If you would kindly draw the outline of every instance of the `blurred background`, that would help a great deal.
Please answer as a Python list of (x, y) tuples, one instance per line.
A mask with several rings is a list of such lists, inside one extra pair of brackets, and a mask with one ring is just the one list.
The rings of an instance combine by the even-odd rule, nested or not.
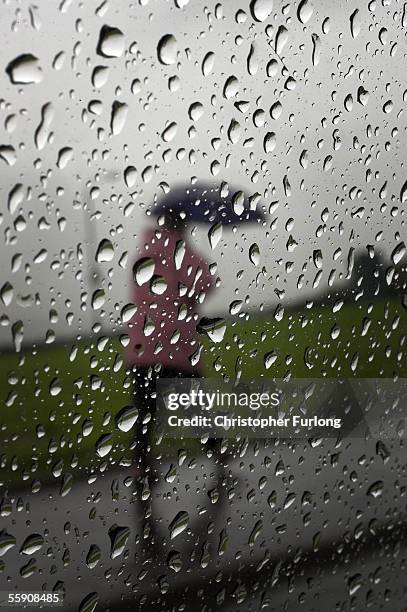
[(156, 209), (180, 187), (202, 194), (198, 187), (206, 184), (213, 199), (240, 214), (251, 209), (254, 222), (187, 219), (184, 239), (209, 266), (213, 287), (199, 305), (199, 316), (208, 320), (196, 330), (201, 373), (212, 378), (405, 378), (407, 294), (405, 204), (407, 197), (404, 146), (407, 87), (405, 71), (407, 13), (404, 4), (395, 0), (356, 2), (154, 0), (127, 2), (66, 0), (28, 4), (13, 0), (2, 3), (1, 173), (0, 252), (2, 267), (0, 295), (1, 493), (1, 589), (66, 591), (65, 610), (143, 609), (184, 610), (274, 609), (335, 610), (404, 610), (405, 520), (405, 454), (403, 422), (397, 440), (237, 441), (228, 448), (229, 471), (219, 484), (203, 443), (154, 437), (151, 450), (159, 480), (155, 490), (144, 492), (159, 532), (160, 562), (150, 560), (142, 545), (148, 534), (137, 521), (134, 461), (134, 428), (119, 421), (124, 409), (133, 406), (134, 374), (126, 356), (136, 315), (134, 265), (145, 253), (145, 231), (161, 231)]

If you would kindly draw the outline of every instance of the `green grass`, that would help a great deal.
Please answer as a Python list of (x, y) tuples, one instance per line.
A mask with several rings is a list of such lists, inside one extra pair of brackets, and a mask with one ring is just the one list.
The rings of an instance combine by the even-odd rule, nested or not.
[[(59, 470), (54, 477), (55, 466), (65, 473), (88, 472), (132, 457), (132, 433), (124, 434), (115, 428), (114, 417), (121, 408), (132, 403), (131, 379), (127, 373), (125, 363), (120, 364), (124, 351), (117, 337), (112, 337), (103, 342), (83, 342), (76, 344), (76, 356), (70, 360), (72, 345), (46, 346), (20, 354), (3, 354), (0, 378), (1, 411), (0, 415), (2, 456), (0, 478), (6, 486), (13, 486), (25, 480), (45, 482), (59, 478)], [(237, 369), (242, 371), (242, 378), (284, 377), (289, 371), (293, 377), (378, 377), (407, 376), (407, 361), (405, 356), (404, 335), (407, 330), (407, 314), (397, 301), (382, 300), (375, 303), (371, 313), (367, 303), (345, 304), (337, 314), (324, 307), (285, 313), (281, 321), (260, 314), (247, 320), (237, 317), (229, 321), (223, 342), (216, 344), (204, 337), (202, 356), (207, 376), (219, 378), (224, 375), (234, 376)], [(113, 449), (105, 458), (98, 457), (95, 446), (99, 436), (110, 433)], [(179, 447), (179, 441), (164, 440), (156, 449), (162, 454), (174, 455)], [(263, 355), (273, 351), (277, 359), (266, 369)], [(83, 436), (82, 429), (85, 421), (94, 426), (89, 435)], [(59, 392), (54, 395), (49, 391), (54, 379), (58, 379)], [(339, 335), (333, 340), (330, 333), (335, 324), (339, 329)], [(367, 318), (371, 321), (368, 330), (362, 336), (362, 330)]]
[[(239, 319), (229, 325), (222, 343), (212, 345), (206, 342), (205, 361), (209, 377), (217, 360), (222, 366), (218, 373), (233, 376), (237, 369), (241, 369), (243, 378), (264, 376), (277, 378), (283, 377), (288, 373), (297, 378), (319, 377), (346, 378), (355, 376), (360, 378), (391, 377), (395, 374), (407, 376), (404, 337), (407, 333), (407, 313), (398, 301), (392, 300), (375, 301), (372, 310), (367, 302), (344, 304), (341, 310), (335, 313), (330, 309), (321, 307), (285, 313), (281, 322), (259, 315), (246, 321)], [(264, 356), (273, 351), (277, 358), (270, 367), (266, 370)], [(334, 325), (340, 332), (333, 340), (331, 334)], [(362, 334), (366, 321), (370, 321), (368, 329)], [(355, 355), (358, 359), (355, 368)]]

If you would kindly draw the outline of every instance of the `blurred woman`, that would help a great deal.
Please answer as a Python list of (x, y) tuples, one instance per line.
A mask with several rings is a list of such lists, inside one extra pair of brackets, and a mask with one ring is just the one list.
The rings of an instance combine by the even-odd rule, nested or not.
[(135, 279), (132, 298), (137, 310), (129, 325), (130, 342), (127, 357), (135, 376), (134, 402), (139, 414), (136, 424), (136, 470), (138, 485), (138, 497), (142, 504), (144, 516), (148, 517), (151, 512), (149, 508), (150, 488), (154, 483), (152, 471), (151, 431), (154, 427), (156, 408), (155, 386), (157, 378), (189, 378), (203, 375), (199, 357), (199, 338), (196, 329), (199, 307), (206, 295), (214, 287), (214, 279), (210, 273), (208, 262), (189, 245), (185, 225), (177, 214), (166, 213), (161, 226), (147, 229), (143, 234), (140, 256), (133, 269)]

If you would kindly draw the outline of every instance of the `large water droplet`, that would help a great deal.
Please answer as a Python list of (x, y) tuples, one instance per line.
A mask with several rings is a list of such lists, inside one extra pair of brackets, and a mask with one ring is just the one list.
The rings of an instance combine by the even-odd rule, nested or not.
[(125, 548), (128, 538), (130, 534), (130, 530), (128, 527), (124, 526), (113, 525), (109, 530), (109, 536), (111, 543), (110, 555), (111, 559), (113, 559), (121, 555)]
[(97, 47), (97, 53), (102, 56), (108, 58), (118, 58), (123, 54), (125, 46), (125, 41), (124, 36), (121, 30), (115, 27), (105, 25), (100, 29), (99, 39)]
[(364, 106), (366, 106), (368, 102), (369, 97), (369, 93), (363, 86), (359, 86), (357, 93), (357, 99), (360, 104)]
[(8, 209), (10, 214), (14, 214), (24, 199), (24, 192), (22, 184), (18, 182), (11, 190), (8, 197)]
[(276, 143), (276, 134), (273, 132), (267, 132), (267, 133), (264, 138), (263, 142), (263, 146), (265, 153), (270, 153), (275, 149)]
[(185, 241), (181, 239), (177, 241), (175, 246), (174, 253), (174, 262), (176, 270), (180, 270), (185, 255), (186, 249), (186, 245)]
[(316, 66), (318, 65), (320, 60), (321, 40), (319, 36), (315, 33), (313, 33), (311, 37), (313, 46), (312, 51), (312, 63), (315, 67)]
[(5, 282), (0, 291), (0, 299), (4, 305), (5, 307), (9, 306), (13, 298), (14, 291), (12, 286), (9, 282)]
[(46, 103), (41, 110), (41, 120), (39, 125), (35, 133), (34, 140), (36, 145), (39, 150), (42, 150), (46, 144), (50, 133), (50, 127), (54, 117), (54, 111), (51, 103)]
[(38, 83), (42, 81), (43, 75), (37, 59), (33, 54), (22, 54), (10, 62), (6, 67), (6, 71), (10, 79), (13, 84), (23, 84), (21, 85)]
[(94, 612), (98, 603), (99, 599), (99, 595), (95, 592), (93, 592), (89, 594), (81, 601), (78, 612)]
[(311, 0), (301, 0), (297, 10), (297, 16), (299, 20), (302, 24), (305, 24), (310, 20), (313, 13), (313, 7), (310, 1)]
[(16, 539), (13, 535), (8, 533), (4, 530), (3, 530), (1, 531), (0, 532), (0, 556), (3, 556), (5, 554), (12, 548), (16, 545)]
[(357, 9), (351, 14), (350, 19), (350, 26), (351, 34), (354, 39), (359, 35), (361, 29), (361, 25), (359, 9)]
[(118, 429), (124, 432), (128, 432), (133, 427), (137, 420), (138, 416), (138, 409), (133, 406), (126, 406), (120, 410), (117, 414), (115, 418), (116, 425)]
[(204, 108), (202, 104), (199, 102), (194, 102), (194, 103), (190, 105), (188, 112), (189, 117), (192, 121), (197, 122), (202, 116), (204, 112)]
[(225, 83), (223, 91), (223, 94), (226, 99), (229, 99), (237, 95), (239, 88), (239, 83), (238, 79), (234, 76), (229, 76), (231, 77), (228, 77)]
[(189, 523), (189, 516), (188, 512), (184, 511), (179, 511), (169, 525), (170, 538), (173, 539), (182, 533), (187, 527)]
[(64, 147), (59, 150), (57, 161), (57, 167), (61, 169), (64, 169), (72, 158), (73, 156), (73, 149), (69, 147)]
[(377, 498), (381, 496), (383, 492), (384, 486), (384, 482), (380, 480), (374, 482), (368, 489), (366, 494), (374, 498)]
[(108, 79), (110, 71), (108, 67), (104, 66), (96, 66), (93, 71), (92, 76), (92, 84), (95, 88), (99, 89), (105, 85)]
[(264, 364), (266, 369), (268, 369), (274, 364), (277, 359), (277, 354), (274, 352), (276, 351), (272, 351), (267, 353), (264, 355)]
[(116, 135), (120, 134), (123, 129), (125, 125), (128, 113), (128, 106), (126, 103), (122, 103), (116, 100), (112, 104), (110, 125), (112, 134)]
[(252, 264), (256, 266), (259, 265), (260, 261), (260, 253), (259, 246), (256, 244), (258, 243), (254, 243), (250, 246), (249, 251), (249, 258)]
[(182, 569), (182, 561), (181, 556), (179, 552), (174, 550), (169, 553), (167, 557), (167, 564), (168, 568), (177, 573)]
[(391, 254), (391, 258), (394, 265), (396, 265), (399, 263), (406, 253), (406, 247), (404, 242), (399, 243), (394, 249)]
[(213, 68), (214, 67), (215, 55), (213, 52), (208, 52), (205, 56), (202, 62), (202, 73), (205, 77), (209, 75)]
[(253, 547), (260, 534), (263, 527), (263, 522), (259, 519), (255, 524), (249, 536), (248, 541), (248, 545)]
[(203, 333), (209, 337), (213, 342), (217, 343), (222, 342), (226, 331), (226, 321), (222, 318), (218, 317), (212, 318), (204, 317), (200, 319), (200, 320), (197, 326), (197, 330), (199, 333)]
[(106, 456), (110, 453), (111, 450), (113, 445), (112, 440), (112, 434), (103, 434), (97, 441), (95, 446), (97, 454), (102, 458)]
[(170, 142), (175, 138), (178, 128), (177, 123), (173, 122), (170, 122), (166, 127), (162, 133), (161, 138), (166, 142)]
[(96, 252), (95, 259), (98, 263), (109, 262), (113, 260), (114, 254), (114, 249), (113, 245), (111, 241), (107, 239), (102, 239), (99, 244)]
[(90, 570), (91, 569), (92, 569), (97, 565), (101, 558), (101, 552), (100, 548), (96, 545), (92, 544), (90, 547), (86, 557), (86, 563)]
[(275, 46), (276, 53), (280, 56), (285, 46), (288, 41), (288, 32), (287, 28), (284, 27), (286, 26), (279, 26), (276, 37)]
[(212, 249), (216, 248), (216, 247), (221, 239), (222, 235), (222, 224), (218, 223), (216, 223), (209, 229), (208, 233), (208, 237), (210, 245)]
[(15, 322), (12, 326), (12, 335), (14, 347), (16, 352), (20, 352), (23, 339), (24, 329), (23, 322), (20, 320)]
[(165, 65), (171, 65), (175, 63), (177, 59), (178, 47), (176, 38), (171, 34), (165, 34), (160, 40), (157, 47), (157, 55), (160, 62)]
[(36, 551), (40, 550), (44, 543), (44, 538), (39, 534), (30, 534), (24, 541), (20, 549), (20, 553), (27, 555), (33, 555)]
[(253, 18), (254, 19), (259, 22), (263, 22), (268, 18), (272, 11), (273, 5), (273, 0), (251, 0), (250, 6), (250, 10)]

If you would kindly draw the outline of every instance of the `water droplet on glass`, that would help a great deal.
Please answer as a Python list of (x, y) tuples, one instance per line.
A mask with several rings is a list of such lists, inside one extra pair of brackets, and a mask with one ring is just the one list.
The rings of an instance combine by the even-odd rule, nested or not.
[(229, 76), (231, 77), (228, 77), (225, 83), (223, 91), (223, 94), (226, 99), (229, 99), (237, 95), (239, 88), (239, 83), (238, 79), (234, 76)]
[(358, 101), (361, 105), (366, 106), (368, 102), (369, 98), (369, 93), (363, 86), (359, 86), (357, 93), (357, 99)]
[(126, 406), (120, 410), (117, 414), (115, 418), (116, 425), (118, 429), (124, 432), (128, 432), (133, 427), (137, 420), (138, 416), (138, 409), (133, 406)]
[(301, 0), (298, 7), (297, 12), (297, 16), (299, 20), (302, 24), (306, 24), (310, 20), (313, 13), (313, 7), (310, 1), (311, 0)]
[(125, 39), (121, 30), (115, 27), (104, 25), (101, 29), (99, 35), (99, 39), (97, 47), (97, 53), (102, 56), (108, 58), (117, 58), (122, 56), (125, 46)]
[(272, 11), (273, 7), (273, 0), (251, 0), (250, 6), (250, 10), (253, 18), (254, 19), (259, 22), (264, 22), (270, 15)]
[(313, 66), (317, 66), (318, 65), (320, 60), (321, 44), (321, 40), (319, 36), (315, 33), (313, 33), (311, 37), (313, 46), (312, 51), (312, 62)]
[(95, 592), (93, 592), (89, 594), (81, 601), (78, 611), (79, 612), (94, 612), (98, 603), (99, 599), (99, 595)]
[(104, 434), (98, 439), (95, 446), (97, 454), (102, 458), (108, 455), (110, 452), (113, 446), (112, 439), (112, 434)]
[(277, 359), (277, 354), (273, 351), (269, 352), (264, 355), (264, 364), (266, 369), (268, 369), (274, 364)]
[(206, 335), (214, 342), (217, 343), (222, 342), (226, 331), (226, 322), (223, 318), (217, 317), (214, 318), (202, 317), (197, 325), (197, 331)]
[(189, 516), (188, 512), (184, 511), (179, 511), (169, 525), (170, 537), (171, 539), (175, 539), (179, 535), (186, 529), (189, 523)]
[(398, 265), (406, 253), (406, 247), (404, 242), (399, 243), (394, 249), (391, 254), (391, 258), (394, 265)]
[(191, 104), (188, 111), (188, 115), (191, 120), (195, 122), (197, 122), (202, 116), (204, 112), (204, 108), (202, 104), (200, 102), (196, 102), (192, 104)]
[(173, 122), (170, 122), (166, 127), (162, 133), (162, 139), (166, 142), (170, 142), (175, 138), (178, 128), (177, 123)]
[(111, 114), (111, 118), (110, 125), (112, 134), (116, 135), (120, 134), (123, 129), (125, 125), (128, 113), (128, 106), (126, 103), (122, 103), (118, 101), (114, 101), (112, 105)]
[(12, 535), (8, 533), (4, 530), (3, 530), (1, 531), (0, 532), (0, 556), (3, 556), (5, 554), (12, 548), (16, 545), (16, 538)]
[(113, 525), (109, 530), (109, 536), (111, 544), (110, 553), (110, 558), (113, 559), (121, 555), (125, 548), (128, 538), (130, 534), (130, 530), (128, 527), (124, 526)]
[(96, 252), (95, 259), (98, 263), (109, 262), (113, 260), (114, 254), (114, 248), (110, 240), (106, 239), (102, 239), (99, 244)]
[(249, 251), (249, 258), (252, 264), (256, 266), (259, 265), (260, 261), (260, 253), (259, 246), (256, 244), (258, 243), (254, 243), (250, 246)]
[(280, 56), (285, 46), (288, 41), (288, 29), (283, 26), (279, 26), (276, 37), (275, 44), (275, 49), (276, 53)]
[(38, 60), (33, 54), (22, 54), (10, 62), (6, 67), (6, 71), (10, 79), (13, 84), (19, 84), (23, 85), (28, 84), (33, 84), (41, 82), (43, 78), (43, 74), (39, 65)]
[(42, 150), (45, 146), (48, 140), (50, 132), (50, 127), (54, 117), (54, 111), (51, 103), (47, 103), (42, 106), (41, 113), (41, 120), (35, 133), (34, 139), (36, 146), (38, 150)]
[(40, 550), (44, 543), (44, 538), (39, 534), (30, 534), (24, 541), (20, 549), (20, 554), (30, 555), (34, 554), (36, 551)]
[(263, 522), (259, 519), (255, 524), (249, 536), (248, 541), (248, 545), (253, 547), (260, 534), (263, 527)]
[(8, 197), (8, 209), (10, 214), (14, 214), (24, 199), (24, 190), (22, 184), (18, 182), (11, 190)]
[(359, 9), (357, 9), (351, 14), (350, 19), (350, 26), (351, 34), (354, 39), (359, 35), (361, 28), (361, 22), (360, 18)]
[(223, 233), (222, 224), (220, 223), (216, 223), (209, 229), (208, 233), (208, 237), (210, 245), (212, 249), (215, 249), (222, 237), (222, 231)]
[(57, 167), (61, 169), (64, 169), (72, 158), (73, 156), (73, 149), (69, 147), (63, 147), (63, 148), (59, 150), (57, 161)]
[(8, 307), (12, 301), (14, 292), (12, 285), (8, 282), (6, 282), (2, 287), (0, 290), (0, 299), (4, 305), (4, 306)]
[(214, 66), (215, 58), (215, 54), (212, 52), (208, 52), (205, 56), (202, 62), (202, 73), (204, 77), (208, 76), (211, 72)]
[(263, 146), (265, 153), (270, 153), (275, 149), (276, 145), (276, 134), (273, 132), (267, 132), (267, 133), (264, 138), (263, 142)]
[(100, 548), (96, 545), (92, 544), (90, 547), (86, 557), (86, 563), (89, 568), (89, 569), (93, 569), (99, 562), (101, 558), (101, 552)]
[(180, 553), (177, 551), (173, 550), (168, 554), (167, 559), (167, 564), (168, 568), (177, 573), (182, 569), (182, 561)]
[(384, 487), (384, 482), (380, 480), (379, 480), (370, 485), (370, 486), (367, 491), (367, 495), (372, 496), (370, 497), (376, 498), (380, 497), (382, 495)]
[(171, 65), (175, 63), (177, 59), (178, 47), (176, 38), (171, 34), (165, 34), (160, 40), (157, 47), (157, 55), (160, 62), (165, 65)]

